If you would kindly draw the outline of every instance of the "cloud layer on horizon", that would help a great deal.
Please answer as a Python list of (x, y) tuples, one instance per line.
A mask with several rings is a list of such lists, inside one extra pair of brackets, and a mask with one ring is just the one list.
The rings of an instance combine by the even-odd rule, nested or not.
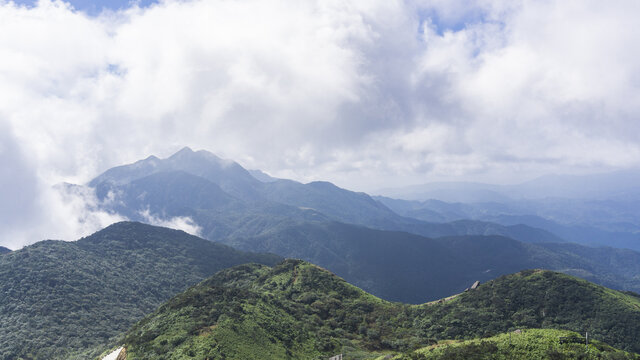
[(640, 3), (629, 1), (417, 1), (345, 1), (220, 0), (166, 1), (143, 9), (136, 7), (91, 17), (62, 2), (44, 0), (29, 8), (0, 0), (0, 160), (3, 165), (0, 194), (3, 198), (0, 243), (16, 246), (45, 238), (74, 239), (115, 220), (111, 215), (94, 213), (89, 202), (73, 206), (51, 191), (51, 185), (63, 181), (83, 183), (107, 168), (154, 154), (165, 156), (185, 145), (208, 150), (252, 168), (259, 168), (277, 176), (305, 180), (324, 179), (357, 190), (461, 177), (492, 181), (516, 181), (549, 172), (587, 172), (640, 166), (640, 62), (640, 34), (635, 24)]

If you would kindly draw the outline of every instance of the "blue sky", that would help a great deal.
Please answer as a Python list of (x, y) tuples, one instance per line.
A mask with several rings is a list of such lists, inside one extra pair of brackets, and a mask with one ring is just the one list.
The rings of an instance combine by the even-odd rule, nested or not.
[[(424, 22), (430, 23), (435, 30), (437, 34), (441, 35), (447, 31), (459, 31), (469, 24), (480, 22), (484, 21), (483, 14), (479, 11), (470, 11), (461, 17), (449, 18), (444, 17), (439, 13), (437, 8), (429, 7), (420, 9), (416, 15), (419, 19), (420, 25), (418, 29), (418, 34), (422, 34)], [(94, 16), (98, 15), (104, 10), (110, 10), (115, 11), (125, 9), (135, 4), (142, 8), (158, 3), (158, 0), (62, 0), (65, 2), (71, 4), (74, 9), (88, 14)], [(14, 3), (31, 7), (36, 6), (37, 0), (13, 0)]]
[(449, 17), (439, 12), (437, 8), (430, 7), (419, 9), (417, 15), (420, 20), (421, 24), (428, 22), (434, 27), (438, 35), (442, 35), (446, 32), (456, 32), (462, 30), (470, 24), (473, 24), (486, 22), (485, 15), (480, 9), (470, 9), (461, 16)]
[[(482, 22), (485, 20), (482, 12), (478, 9), (471, 9), (461, 17), (450, 18), (444, 17), (439, 13), (437, 8), (431, 7), (419, 9), (417, 15), (421, 23), (430, 22), (440, 36), (447, 31), (458, 31), (464, 28), (468, 24)], [(129, 7), (135, 4), (143, 8), (158, 3), (158, 0), (64, 0), (64, 2), (71, 4), (73, 8), (91, 15), (96, 15), (105, 9), (110, 10), (121, 10)], [(38, 0), (13, 0), (14, 3), (31, 7), (35, 6)]]
[[(134, 1), (128, 0), (67, 0), (66, 2), (72, 5), (77, 10), (93, 15), (100, 13), (103, 9), (118, 10), (129, 7), (133, 4), (137, 4), (141, 7), (145, 7), (158, 2), (154, 0), (138, 0)], [(13, 0), (17, 4), (30, 6), (34, 6), (37, 2), (36, 0)]]

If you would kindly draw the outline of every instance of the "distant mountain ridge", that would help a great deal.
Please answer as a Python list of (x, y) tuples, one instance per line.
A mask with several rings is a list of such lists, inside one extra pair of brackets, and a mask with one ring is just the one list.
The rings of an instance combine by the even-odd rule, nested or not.
[(308, 208), (321, 212), (334, 219), (366, 225), (389, 219), (398, 221), (402, 218), (364, 193), (357, 193), (345, 190), (326, 182), (315, 182), (303, 184), (290, 180), (277, 179), (267, 182), (260, 181), (234, 161), (224, 160), (209, 152), (202, 150), (195, 152), (186, 147), (166, 159), (162, 159), (152, 156), (132, 164), (115, 167), (106, 171), (91, 181), (88, 185), (97, 189), (99, 197), (104, 197), (112, 187), (121, 190), (123, 186), (148, 179), (152, 175), (178, 171), (203, 178), (219, 186), (221, 190), (250, 206), (254, 203), (274, 202), (299, 208)]
[[(424, 236), (433, 237), (453, 235), (500, 235), (512, 237), (524, 241), (562, 241), (560, 238), (544, 230), (529, 228), (524, 232), (521, 226), (504, 226), (488, 222), (472, 221), (444, 224), (436, 224), (401, 216), (367, 194), (345, 190), (330, 183), (319, 181), (303, 184), (290, 180), (280, 179), (264, 182), (258, 180), (235, 162), (221, 159), (204, 150), (194, 152), (187, 147), (166, 159), (159, 159), (153, 156), (135, 163), (112, 168), (97, 177), (89, 183), (100, 199), (106, 199), (110, 193), (117, 197), (106, 206), (108, 210), (123, 214), (134, 220), (145, 220), (137, 213), (146, 209), (161, 216), (190, 216), (201, 226), (205, 237), (217, 240), (230, 236), (234, 231), (224, 229), (240, 229), (245, 227), (244, 221), (252, 221), (246, 214), (263, 219), (263, 229), (268, 229), (273, 224), (283, 221), (280, 211), (286, 212), (286, 217), (299, 220), (312, 218), (316, 220), (321, 218), (360, 225), (382, 230), (405, 231)], [(189, 203), (183, 198), (179, 204), (157, 200), (177, 197), (170, 193), (181, 193), (187, 198), (193, 198), (193, 202)], [(204, 205), (204, 199), (197, 199), (198, 195), (185, 193), (186, 189), (212, 198)], [(210, 181), (209, 189), (215, 196), (205, 194), (202, 189), (204, 185), (202, 179)], [(240, 236), (254, 236), (257, 232), (236, 234)], [(213, 207), (219, 211), (212, 212)]]
[(531, 227), (544, 230), (568, 241), (590, 245), (601, 245), (640, 250), (640, 221), (636, 215), (640, 210), (640, 203), (632, 200), (622, 202), (611, 200), (607, 201), (560, 199), (530, 200), (499, 202), (453, 203), (438, 200), (410, 201), (377, 196), (373, 197), (401, 215), (429, 222), (449, 223), (465, 219), (472, 219), (476, 221), (487, 221), (500, 224), (507, 227), (525, 224)]
[(262, 182), (273, 182), (278, 180), (278, 178), (275, 178), (271, 176), (260, 170), (248, 170), (251, 175), (258, 180)]
[(0, 359), (91, 359), (106, 349), (115, 338), (135, 322), (167, 299), (220, 270), (235, 265), (250, 262), (273, 264), (281, 260), (278, 256), (243, 252), (175, 230), (130, 222), (122, 222), (110, 226), (92, 235), (74, 242), (54, 241), (42, 241), (19, 250), (0, 256)]
[(583, 175), (569, 175), (555, 174), (545, 175), (531, 180), (516, 184), (502, 185), (474, 182), (453, 181), (449, 182), (434, 182), (395, 188), (389, 188), (375, 191), (380, 195), (408, 200), (425, 200), (434, 199), (449, 202), (501, 202), (508, 200), (558, 198), (577, 199), (612, 200), (640, 200), (640, 170), (624, 170), (614, 172)]
[(546, 230), (568, 241), (592, 245), (601, 245), (640, 250), (640, 170), (628, 170), (608, 173), (585, 175), (549, 175), (518, 184), (508, 185), (497, 185), (467, 182), (448, 182), (432, 183), (378, 191), (379, 196), (374, 197), (401, 215), (430, 222), (448, 222), (461, 219), (494, 222), (505, 226), (522, 224)]
[(2, 254), (9, 253), (13, 250), (11, 250), (5, 247), (0, 246), (0, 255)]

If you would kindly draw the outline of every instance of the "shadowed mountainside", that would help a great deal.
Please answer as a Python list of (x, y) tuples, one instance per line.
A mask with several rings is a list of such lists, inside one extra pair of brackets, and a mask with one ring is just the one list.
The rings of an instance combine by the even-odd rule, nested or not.
[(528, 268), (543, 268), (570, 273), (612, 288), (640, 291), (640, 253), (627, 250), (608, 248), (594, 248), (573, 244), (530, 244), (499, 236), (460, 236), (431, 239), (403, 232), (384, 231), (335, 222), (304, 222), (297, 224), (285, 223), (260, 236), (247, 238), (236, 238), (226, 242), (239, 249), (276, 253), (285, 257), (303, 259), (331, 270), (351, 283), (385, 300), (419, 303), (445, 297), (462, 291), (477, 280), (484, 281)]

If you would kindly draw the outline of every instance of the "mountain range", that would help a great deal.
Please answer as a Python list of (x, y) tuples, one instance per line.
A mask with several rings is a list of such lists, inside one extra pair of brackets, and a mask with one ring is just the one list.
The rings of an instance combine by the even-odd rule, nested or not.
[(317, 181), (305, 184), (290, 180), (276, 179), (266, 182), (259, 181), (237, 163), (219, 158), (213, 154), (203, 150), (195, 152), (187, 147), (165, 159), (159, 159), (153, 156), (135, 163), (111, 168), (89, 182), (88, 186), (94, 189), (106, 210), (119, 213), (133, 220), (145, 220), (141, 213), (145, 212), (164, 217), (189, 216), (202, 227), (202, 233), (205, 238), (217, 240), (228, 237), (257, 235), (284, 220), (330, 220), (359, 225), (382, 230), (405, 231), (428, 237), (455, 235), (503, 235), (526, 241), (563, 241), (547, 231), (527, 227), (529, 231), (522, 231), (522, 226), (503, 226), (498, 224), (478, 221), (447, 223), (431, 223), (399, 215), (367, 194), (345, 190), (330, 183)]
[[(443, 297), (463, 290), (476, 280), (484, 281), (525, 268), (545, 268), (571, 273), (614, 288), (638, 291), (640, 287), (636, 263), (640, 257), (637, 253), (607, 248), (597, 249), (577, 246), (553, 247), (545, 244), (566, 242), (549, 231), (517, 223), (506, 226), (495, 223), (460, 219), (449, 222), (429, 222), (403, 215), (402, 200), (374, 199), (366, 194), (349, 191), (326, 182), (314, 182), (307, 184), (260, 175), (266, 182), (260, 181), (234, 161), (220, 159), (212, 153), (185, 148), (166, 159), (152, 157), (108, 170), (90, 182), (105, 210), (115, 212), (134, 220), (145, 221), (149, 214), (168, 220), (174, 217), (190, 217), (200, 228), (204, 238), (217, 241), (248, 251), (270, 252), (286, 257), (300, 258), (325, 267), (365, 290), (388, 300), (418, 303)], [(628, 259), (621, 262), (609, 261), (601, 264), (597, 259), (600, 254)]]
[(476, 202), (501, 202), (507, 199), (545, 199), (554, 198), (577, 199), (610, 200), (640, 200), (640, 171), (629, 170), (583, 175), (549, 174), (525, 182), (504, 185), (473, 182), (434, 182), (402, 187), (380, 189), (375, 193), (394, 198), (417, 200), (426, 200), (433, 199), (451, 202), (471, 203)]
[(544, 230), (564, 240), (594, 246), (609, 246), (640, 250), (640, 224), (635, 215), (640, 209), (640, 203), (631, 202), (558, 199), (508, 201), (504, 202), (452, 203), (432, 199), (423, 201), (403, 200), (377, 196), (373, 197), (399, 214), (429, 222), (451, 222), (472, 220), (493, 222), (504, 226), (527, 225), (526, 232), (531, 227)]
[[(585, 356), (577, 347), (558, 342), (560, 338), (574, 338), (583, 332), (622, 350), (597, 342), (587, 351), (598, 358), (638, 358), (624, 351), (640, 352), (640, 298), (635, 292), (640, 291), (640, 253), (627, 249), (635, 246), (635, 199), (629, 195), (626, 209), (621, 198), (594, 199), (560, 198), (513, 200), (513, 194), (501, 193), (502, 201), (454, 203), (437, 200), (405, 200), (371, 196), (319, 181), (306, 184), (276, 178), (206, 152), (185, 148), (166, 159), (153, 157), (107, 170), (85, 185), (64, 184), (60, 191), (94, 191), (101, 209), (134, 220), (115, 224), (74, 242), (45, 240), (15, 251), (0, 247), (0, 359), (85, 359), (103, 355), (124, 344), (119, 359), (209, 359), (318, 358), (344, 353), (350, 358), (454, 358), (476, 352), (487, 358), (524, 358), (543, 350), (542, 358)], [(523, 333), (544, 338), (533, 348), (504, 347), (505, 337), (518, 328), (538, 328)], [(187, 220), (201, 237), (140, 222), (171, 224), (176, 219)]]

